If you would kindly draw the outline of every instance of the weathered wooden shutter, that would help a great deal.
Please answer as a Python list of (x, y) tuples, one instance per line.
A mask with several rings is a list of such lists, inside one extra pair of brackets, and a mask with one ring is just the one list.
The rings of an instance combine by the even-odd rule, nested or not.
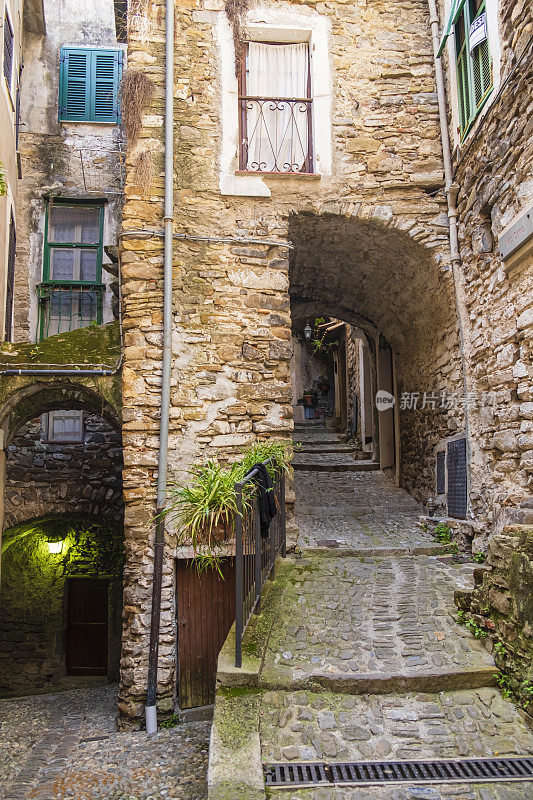
[(436, 456), (436, 494), (444, 494), (446, 490), (445, 473), (445, 451), (439, 451)]
[(469, 123), (470, 117), (470, 84), (467, 54), (467, 48), (464, 47), (457, 61), (457, 81), (460, 125), (461, 133), (465, 131)]
[(447, 447), (447, 499), (448, 515), (456, 518), (465, 519), (467, 510), (467, 470), (466, 447), (466, 439), (464, 438), (448, 442)]
[(12, 338), (12, 325), (14, 298), (15, 264), (16, 246), (16, 232), (13, 214), (11, 214), (9, 234), (6, 296), (5, 319), (5, 341), (11, 342)]
[(7, 13), (5, 13), (4, 20), (4, 63), (3, 68), (4, 76), (8, 84), (9, 91), (11, 91), (12, 81), (12, 74), (14, 43), (14, 36), (12, 27), (9, 19)]
[(474, 100), (476, 109), (478, 109), (492, 85), (491, 62), (488, 40), (486, 40), (475, 48), (472, 54), (473, 76), (474, 76), (473, 87)]
[(94, 89), (92, 98), (94, 113), (93, 120), (101, 122), (119, 122), (118, 87), (122, 64), (122, 51), (94, 51), (92, 67), (94, 79), (93, 83)]
[(90, 66), (91, 52), (87, 50), (62, 48), (60, 64), (60, 98), (59, 119), (65, 121), (81, 121), (89, 119), (90, 111)]
[(60, 100), (59, 117), (61, 121), (119, 122), (118, 86), (122, 69), (122, 51), (114, 50), (95, 50), (76, 48), (62, 48), (60, 68)]

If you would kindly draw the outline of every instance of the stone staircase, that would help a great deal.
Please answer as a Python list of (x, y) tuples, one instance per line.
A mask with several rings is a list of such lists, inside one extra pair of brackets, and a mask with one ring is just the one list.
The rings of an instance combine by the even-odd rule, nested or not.
[(295, 470), (332, 473), (372, 471), (379, 470), (379, 464), (369, 459), (369, 454), (357, 447), (355, 443), (348, 441), (340, 434), (327, 430), (321, 422), (296, 423), (293, 437), (294, 447), (294, 455), (293, 466)]

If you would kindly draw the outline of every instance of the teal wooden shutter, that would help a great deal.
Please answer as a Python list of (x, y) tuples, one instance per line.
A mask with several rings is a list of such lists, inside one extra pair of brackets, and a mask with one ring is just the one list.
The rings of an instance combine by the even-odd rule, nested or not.
[(93, 120), (103, 122), (119, 122), (118, 96), (118, 86), (120, 78), (122, 65), (122, 51), (93, 51), (93, 91), (92, 95), (93, 113)]
[(122, 70), (122, 51), (114, 50), (96, 50), (77, 48), (62, 48), (60, 63), (60, 92), (59, 115), (60, 121), (90, 121), (119, 123), (118, 86)]
[(470, 85), (467, 54), (467, 49), (464, 47), (457, 61), (457, 80), (458, 94), (459, 112), (461, 133), (464, 133), (468, 125), (470, 118)]
[(79, 50), (62, 48), (60, 62), (60, 96), (59, 119), (67, 121), (79, 121), (88, 119), (89, 108), (90, 51)]

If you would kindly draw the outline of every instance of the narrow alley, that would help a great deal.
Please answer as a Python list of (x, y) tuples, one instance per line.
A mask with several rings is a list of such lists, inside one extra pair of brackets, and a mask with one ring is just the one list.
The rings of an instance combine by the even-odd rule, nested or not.
[[(294, 434), (300, 444), (295, 461), (296, 505), (302, 550), (293, 558), (284, 581), (283, 616), (274, 623), (260, 680), (269, 690), (262, 694), (260, 732), (263, 763), (433, 759), (524, 755), (533, 753), (533, 736), (516, 707), (502, 697), (496, 685), (497, 670), (491, 657), (480, 642), (454, 620), (453, 590), (473, 586), (473, 563), (456, 563), (417, 523), (422, 510), (412, 498), (364, 461), (335, 435), (315, 426)], [(490, 783), (353, 788), (295, 788), (288, 796), (293, 800), (435, 800), (527, 800), (533, 796), (531, 783)]]

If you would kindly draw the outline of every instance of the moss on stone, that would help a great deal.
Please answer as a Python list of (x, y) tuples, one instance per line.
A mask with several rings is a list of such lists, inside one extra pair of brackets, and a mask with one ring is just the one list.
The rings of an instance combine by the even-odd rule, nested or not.
[(261, 691), (247, 687), (222, 687), (217, 693), (214, 723), (218, 735), (223, 745), (235, 749), (239, 749), (247, 743), (250, 733), (257, 731), (259, 726), (259, 710), (261, 698)]

